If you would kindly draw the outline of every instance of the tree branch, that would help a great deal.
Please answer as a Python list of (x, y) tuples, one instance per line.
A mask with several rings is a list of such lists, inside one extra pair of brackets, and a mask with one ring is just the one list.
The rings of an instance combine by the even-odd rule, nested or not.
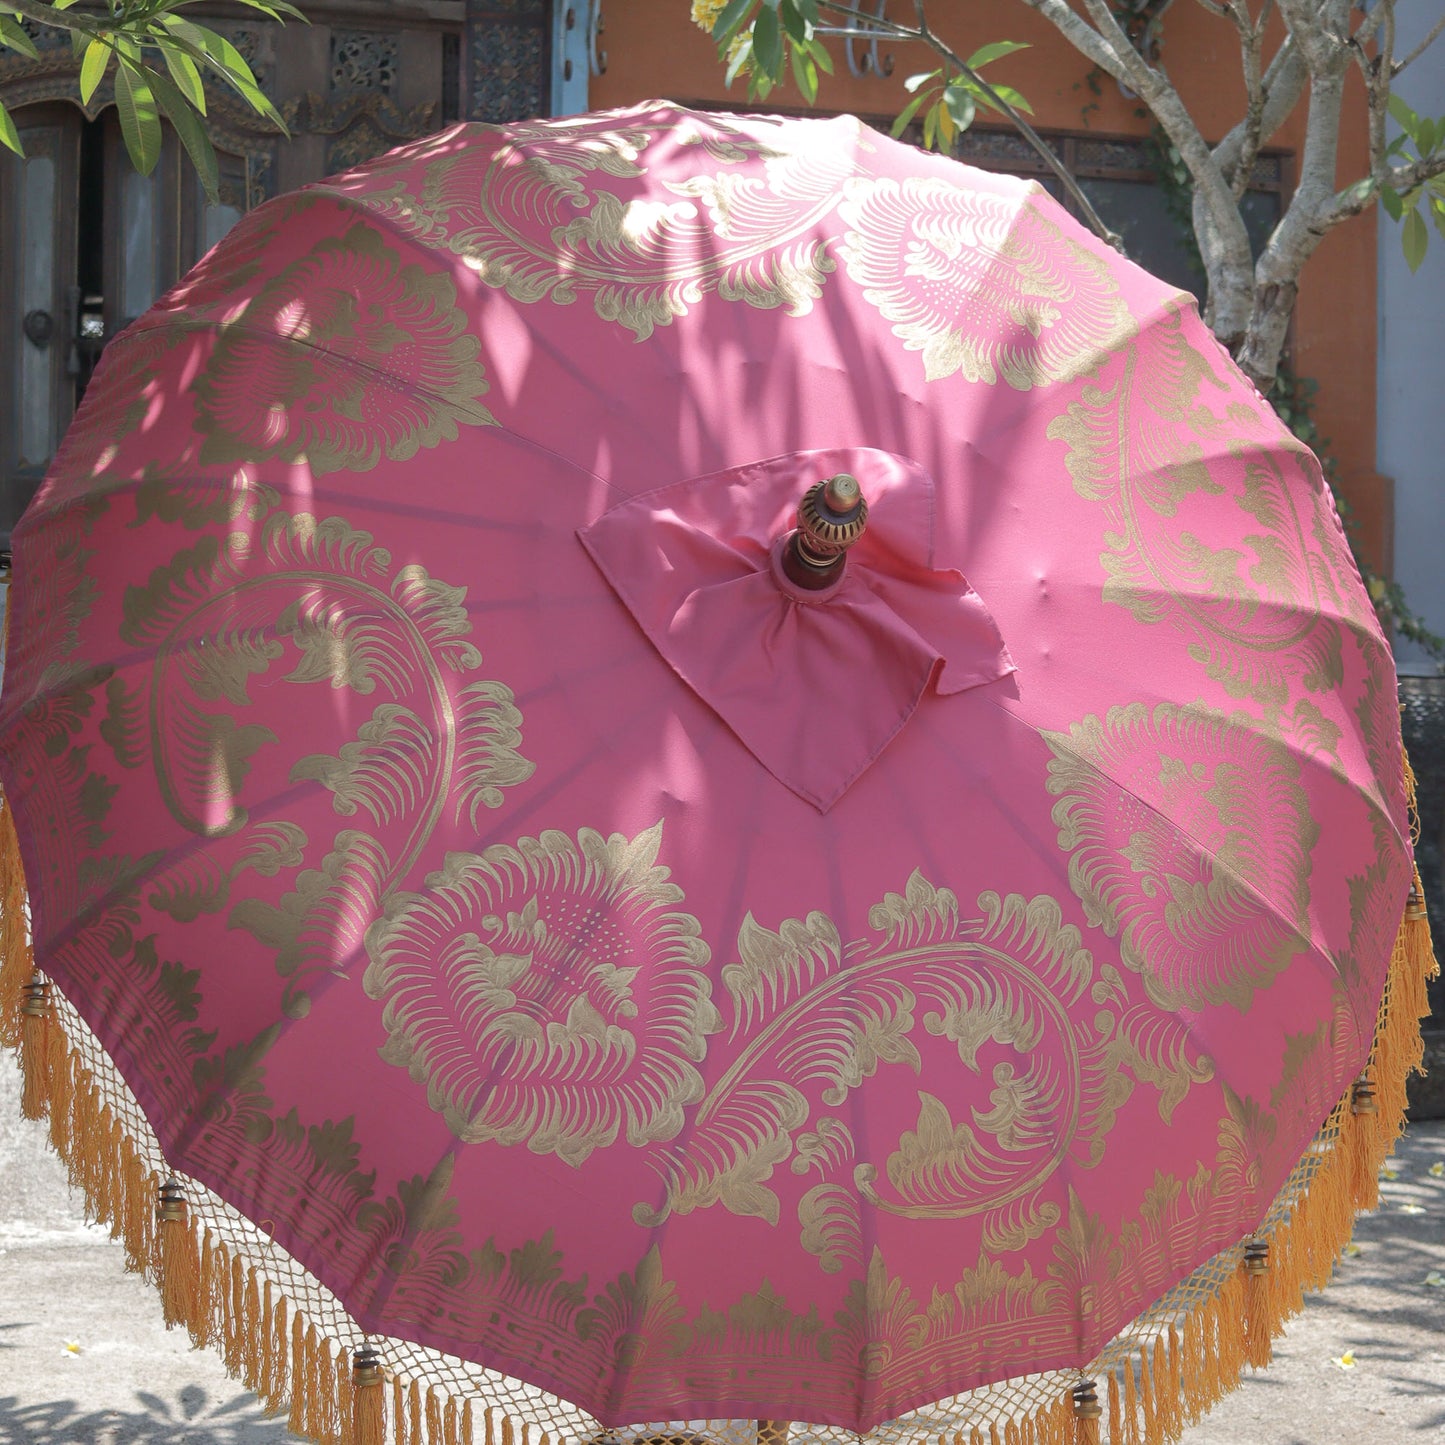
[(1434, 178), (1445, 174), (1445, 150), (1410, 164), (1386, 169), (1383, 174), (1369, 177), (1339, 192), (1321, 213), (1317, 224), (1326, 230), (1364, 211), (1373, 205), (1385, 187), (1407, 194)]
[(1308, 0), (1280, 0), (1280, 8), (1310, 69), (1310, 100), (1298, 183), (1289, 206), (1255, 264), (1253, 307), (1243, 341), (1236, 351), (1236, 361), (1263, 392), (1272, 384), (1298, 287), (1300, 271), (1330, 228), (1326, 220), (1336, 200), (1335, 179), (1346, 70), (1350, 62), (1347, 43), (1328, 31), (1331, 23), (1347, 17), (1349, 0), (1330, 0), (1311, 6)]
[(1264, 107), (1264, 91), (1262, 73), (1263, 26), (1254, 22), (1249, 13), (1246, 0), (1232, 0), (1224, 11), (1234, 23), (1240, 38), (1242, 65), (1246, 88), (1246, 110), (1239, 154), (1232, 172), (1232, 191), (1237, 203), (1241, 200), (1251, 181), (1261, 142)]
[[(4, 8), (15, 14), (51, 28), (77, 32), (93, 36), (120, 26), (105, 26), (98, 17), (74, 10), (57, 12), (52, 5), (39, 3), (34, 0), (5, 0)], [(63, 20), (57, 16), (63, 15)]]
[(1397, 75), (1419, 58), (1445, 31), (1445, 16), (1442, 16), (1423, 40), (1402, 60), (1393, 65), (1392, 76)]
[(1241, 212), (1228, 180), (1183, 101), (1162, 69), (1151, 67), (1134, 49), (1105, 0), (1082, 0), (1096, 29), (1092, 31), (1116, 57), (1116, 68), (1111, 68), (1146, 104), (1179, 153), (1194, 183), (1194, 226), (1209, 283), (1205, 317), (1227, 347), (1232, 347), (1243, 333), (1252, 289), (1252, 252)]
[[(1294, 108), (1304, 90), (1308, 77), (1308, 71), (1292, 38), (1288, 34), (1266, 71), (1262, 81), (1263, 101), (1259, 145), (1265, 145)], [(1244, 122), (1240, 121), (1215, 147), (1214, 154), (1226, 175), (1238, 174), (1244, 138)], [(1267, 17), (1262, 12), (1261, 27)]]

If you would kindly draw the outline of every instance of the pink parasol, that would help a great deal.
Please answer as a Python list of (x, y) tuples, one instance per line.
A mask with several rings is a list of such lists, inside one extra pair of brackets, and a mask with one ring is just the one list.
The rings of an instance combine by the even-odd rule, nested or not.
[(521, 1423), (568, 1439), (629, 1422), (791, 1419), (822, 1437), (957, 1435), (1007, 1419), (1042, 1442), (1096, 1429), (1170, 1432), (1266, 1351), (1302, 1284), (1322, 1281), (1397, 1127), (1429, 950), (1413, 880), (1393, 667), (1317, 465), (1233, 367), (1183, 296), (1097, 244), (1035, 186), (916, 152), (855, 123), (707, 116), (657, 104), (578, 120), (456, 129), (252, 212), (188, 279), (111, 346), (47, 482), (17, 532), (0, 767), (29, 897), (33, 984), (17, 872), (6, 911), (10, 1036), (31, 1040), (28, 1097), (171, 1310), (309, 1434), (339, 1439), (388, 1372), (398, 1442)]

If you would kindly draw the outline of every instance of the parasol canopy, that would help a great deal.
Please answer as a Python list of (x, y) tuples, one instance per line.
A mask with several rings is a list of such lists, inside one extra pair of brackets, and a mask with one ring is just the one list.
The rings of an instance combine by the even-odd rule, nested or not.
[[(562, 1437), (630, 1423), (716, 1419), (808, 1421), (821, 1434), (943, 1429), (1011, 1416), (1044, 1435), (1106, 1394), (1121, 1442), (1131, 1411), (1176, 1426), (1255, 1361), (1301, 1283), (1325, 1276), (1396, 1126), (1428, 949), (1415, 895), (1392, 661), (1315, 460), (1236, 371), (1185, 297), (1101, 246), (1037, 188), (891, 142), (849, 118), (823, 122), (694, 114), (669, 104), (524, 126), (459, 127), (251, 212), (177, 289), (112, 344), (15, 544), (0, 767), (28, 895), (35, 965), (27, 1008), (32, 1104), (198, 1340), (213, 1339), (295, 1426), (329, 1438), (356, 1397), (389, 1370), (398, 1385), (397, 1438), (455, 1439), (473, 1400)], [(9, 990), (31, 979), (17, 872), (6, 912)]]

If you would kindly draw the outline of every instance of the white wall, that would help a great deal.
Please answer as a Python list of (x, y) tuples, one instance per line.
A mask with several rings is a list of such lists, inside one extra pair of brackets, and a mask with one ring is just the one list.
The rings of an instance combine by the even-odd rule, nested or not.
[[(1400, 227), (1381, 211), (1379, 221), (1378, 471), (1395, 478), (1395, 572), (1412, 607), (1434, 631), (1445, 636), (1445, 240), (1431, 224), (1429, 249), (1423, 266), (1412, 276), (1400, 250)], [(1445, 40), (1444, 36), (1396, 80), (1396, 90), (1419, 114), (1437, 117), (1445, 113)], [(1445, 12), (1445, 0), (1409, 0), (1398, 7), (1397, 55), (1405, 56)], [(1417, 649), (1402, 641), (1396, 648), (1400, 672), (1435, 672), (1438, 666)]]

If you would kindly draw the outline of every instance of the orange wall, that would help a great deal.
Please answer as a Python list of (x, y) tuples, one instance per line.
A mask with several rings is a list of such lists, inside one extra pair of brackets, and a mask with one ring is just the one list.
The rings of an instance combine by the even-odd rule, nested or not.
[[(1317, 410), (1321, 432), (1330, 442), (1368, 554), (1387, 569), (1393, 525), (1389, 482), (1375, 473), (1376, 233), (1373, 210), (1333, 231), (1306, 266), (1295, 318), (1294, 347), (1297, 371), (1318, 381)], [(1090, 65), (1044, 20), (1017, 0), (931, 0), (929, 20), (964, 56), (988, 41), (1013, 38), (1034, 47), (995, 63), (987, 75), (1014, 85), (1031, 100), (1040, 127), (1135, 135), (1147, 132), (1149, 124), (1109, 77), (1099, 77), (1097, 97), (1084, 81)], [(605, 5), (607, 73), (592, 82), (591, 105), (603, 109), (657, 96), (686, 101), (743, 103), (747, 95), (741, 82), (726, 91), (714, 45), (691, 21), (689, 0), (611, 0)], [(1165, 17), (1163, 62), (1208, 139), (1217, 140), (1243, 113), (1243, 89), (1234, 26), (1196, 6), (1179, 5)], [(922, 47), (880, 47), (895, 58), (892, 77), (855, 79), (842, 59), (842, 40), (831, 40), (837, 75), (825, 80), (819, 107), (888, 116), (900, 109), (904, 77), (933, 66)], [(1366, 173), (1366, 139), (1364, 91), (1353, 70), (1337, 177), (1342, 185)], [(1272, 140), (1272, 146), (1295, 151), (1303, 140), (1304, 106)], [(792, 110), (803, 103), (792, 84), (774, 93), (769, 104)], [(911, 5), (893, 0), (894, 13), (911, 16)]]

